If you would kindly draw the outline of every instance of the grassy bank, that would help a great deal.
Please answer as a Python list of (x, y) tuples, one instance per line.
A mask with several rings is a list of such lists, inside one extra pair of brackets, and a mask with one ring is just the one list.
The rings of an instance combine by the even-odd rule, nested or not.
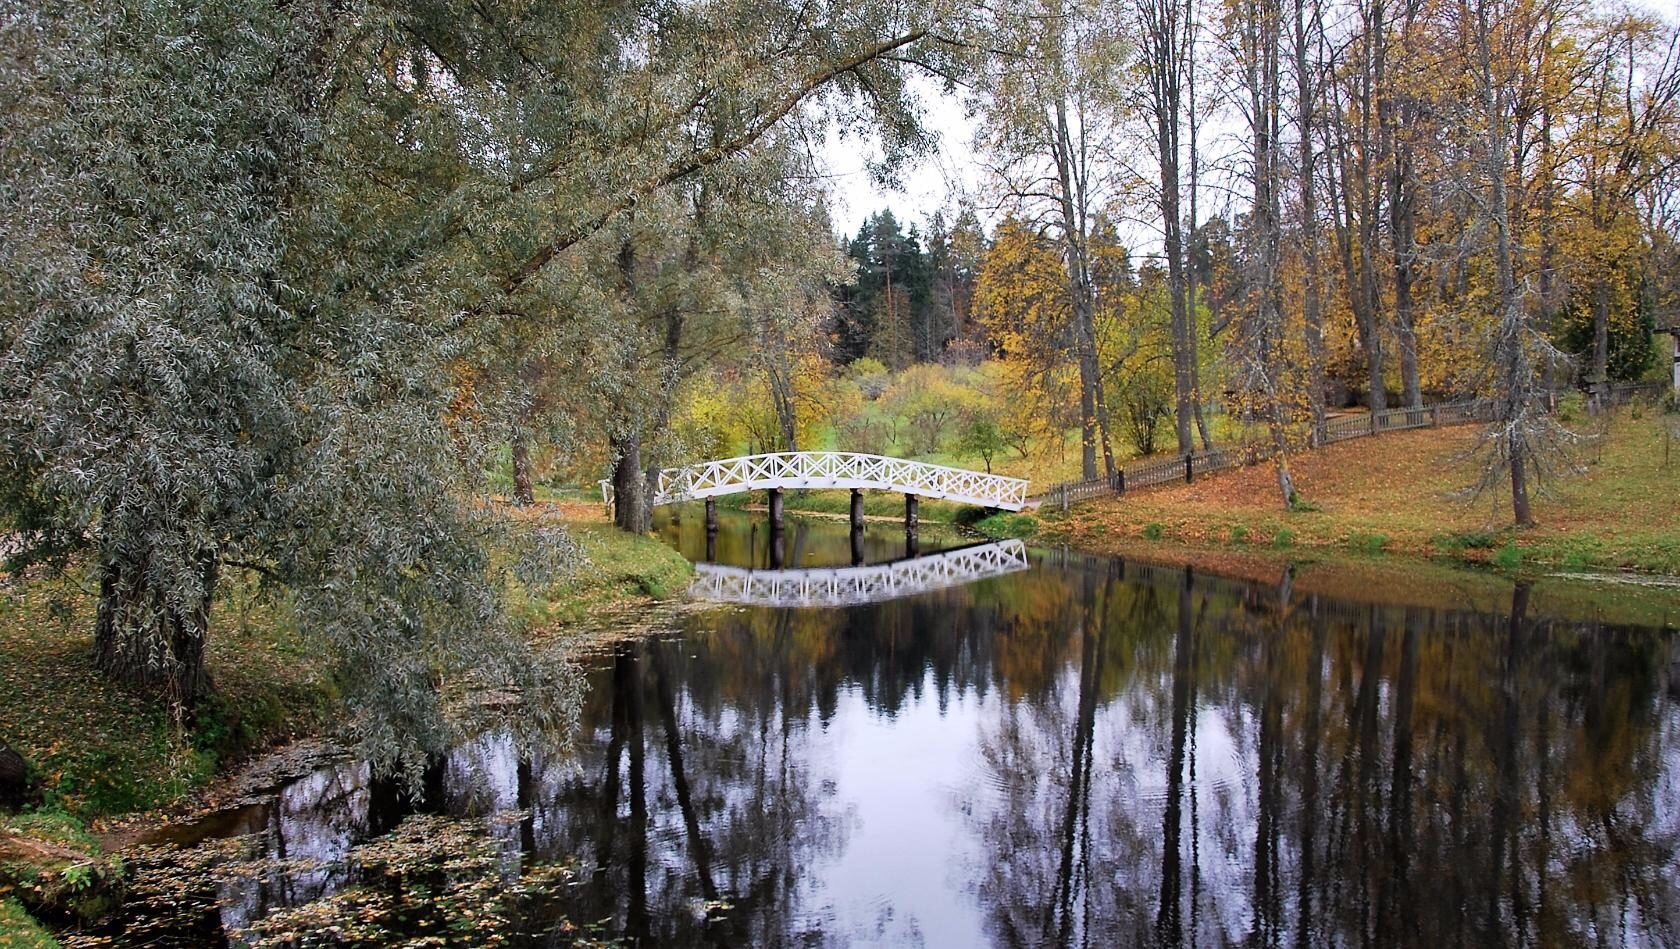
[(1290, 465), (1305, 506), (1291, 512), (1280, 505), (1273, 470), (1262, 465), (1194, 482), (1081, 505), (1067, 514), (1047, 513), (1044, 537), (1086, 549), (1118, 552), (1141, 541), (1230, 550), (1265, 548), (1374, 555), (1397, 553), (1517, 569), (1621, 569), (1680, 576), (1680, 519), (1675, 516), (1675, 489), (1680, 486), (1680, 445), (1671, 445), (1665, 429), (1674, 419), (1654, 413), (1625, 410), (1605, 419), (1581, 423), (1569, 462), (1543, 481), (1533, 501), (1537, 527), (1512, 529), (1507, 486), (1497, 484), (1478, 496), (1472, 491), (1478, 477), (1477, 426), (1407, 432), (1346, 442), (1297, 456)]
[(0, 949), (47, 949), (58, 946), (57, 941), (33, 919), (15, 899), (8, 897), (0, 897)]
[[(56, 905), (86, 915), (95, 907), (74, 905), (83, 875), (115, 872), (99, 853), (94, 833), (116, 819), (177, 805), (234, 764), (291, 738), (328, 732), (342, 712), (332, 672), (320, 643), (296, 626), (283, 600), (261, 596), (256, 586), (234, 577), (223, 583), (213, 609), (206, 663), (216, 691), (187, 728), (175, 724), (164, 707), (107, 681), (93, 668), (93, 604), (91, 588), (81, 577), (0, 582), (0, 737), (28, 761), (37, 801), (20, 814), (0, 815), (0, 947), (19, 924), (14, 896), (32, 905)], [(582, 627), (586, 618), (673, 595), (683, 589), (691, 569), (678, 553), (653, 538), (622, 534), (605, 522), (596, 506), (547, 505), (515, 516), (565, 524), (588, 559), (587, 565), (542, 589), (509, 588), (509, 607), (515, 621), (546, 643)]]

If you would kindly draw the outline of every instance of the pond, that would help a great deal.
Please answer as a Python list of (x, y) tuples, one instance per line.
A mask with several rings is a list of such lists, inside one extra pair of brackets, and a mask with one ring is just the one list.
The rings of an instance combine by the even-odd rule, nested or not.
[[(507, 736), (484, 734), (430, 767), (418, 802), (356, 761), (331, 762), (134, 853), (135, 886), (121, 922), (104, 936), (146, 945), (375, 943), (418, 937), (465, 945), (926, 946), (1675, 944), (1680, 923), (1680, 648), (1671, 630), (1565, 621), (1533, 610), (1521, 585), (1497, 611), (1396, 605), (1377, 588), (1357, 602), (1111, 558), (923, 539), (911, 548), (891, 523), (853, 539), (844, 523), (796, 520), (774, 541), (760, 521), (727, 517), (708, 552), (720, 565), (803, 571), (796, 584), (729, 586), (731, 604), (676, 614), (671, 632), (627, 641), (589, 661), (579, 731), (566, 747), (521, 749)], [(662, 530), (691, 559), (707, 560), (705, 528), (693, 515)]]

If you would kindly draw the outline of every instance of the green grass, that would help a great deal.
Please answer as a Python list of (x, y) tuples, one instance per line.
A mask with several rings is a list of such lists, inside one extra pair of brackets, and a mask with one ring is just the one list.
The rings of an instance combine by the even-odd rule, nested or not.
[(587, 566), (539, 591), (526, 590), (515, 583), (509, 593), (509, 608), (515, 619), (535, 634), (581, 622), (593, 614), (635, 600), (669, 598), (685, 589), (694, 569), (674, 548), (652, 537), (629, 534), (604, 523), (572, 523), (568, 527), (590, 561)]
[(1350, 535), (1347, 542), (1348, 546), (1366, 555), (1378, 555), (1383, 553), (1389, 542), (1389, 537), (1385, 534), (1378, 532), (1369, 532), (1357, 531)]
[(0, 949), (57, 949), (59, 943), (33, 920), (19, 903), (11, 897), (0, 897)]
[(969, 525), (973, 530), (993, 540), (1008, 539), (1027, 539), (1037, 534), (1040, 525), (1037, 518), (1029, 514), (1013, 514), (1005, 512), (999, 512), (976, 521)]
[(1522, 565), (1523, 553), (1514, 539), (1509, 541), (1492, 555), (1492, 563), (1501, 569), (1512, 570), (1519, 569)]

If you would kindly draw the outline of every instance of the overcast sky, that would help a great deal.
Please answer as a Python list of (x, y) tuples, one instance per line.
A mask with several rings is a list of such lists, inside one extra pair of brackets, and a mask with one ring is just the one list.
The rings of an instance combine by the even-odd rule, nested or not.
[(937, 151), (905, 168), (896, 187), (884, 187), (871, 181), (865, 165), (867, 157), (880, 155), (876, 142), (861, 143), (854, 139), (844, 140), (831, 127), (820, 156), (832, 195), (831, 210), (837, 230), (854, 236), (868, 216), (886, 207), (894, 211), (903, 225), (922, 224), (937, 210), (954, 207), (960, 195), (975, 193), (981, 184), (982, 171), (976, 165), (972, 145), (972, 128), (958, 99), (942, 94), (933, 83), (921, 82), (917, 84), (924, 103), (924, 123), (941, 139)]

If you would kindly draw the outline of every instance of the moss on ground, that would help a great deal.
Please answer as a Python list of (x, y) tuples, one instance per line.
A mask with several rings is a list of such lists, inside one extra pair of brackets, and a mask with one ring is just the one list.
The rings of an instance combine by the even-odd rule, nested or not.
[(7, 896), (0, 896), (0, 949), (57, 949), (59, 943), (35, 922), (15, 899)]
[(1045, 537), (1076, 546), (1103, 551), (1139, 538), (1200, 547), (1230, 546), (1232, 540), (1358, 555), (1407, 554), (1512, 569), (1621, 569), (1680, 576), (1680, 518), (1674, 517), (1674, 492), (1680, 485), (1680, 452), (1665, 453), (1665, 418), (1651, 411), (1624, 411), (1584, 424), (1568, 466), (1542, 483), (1534, 498), (1535, 528), (1512, 529), (1508, 493), (1497, 486), (1478, 494), (1477, 426), (1414, 431), (1346, 442), (1297, 456), (1290, 467), (1306, 504), (1289, 511), (1279, 501), (1271, 467), (1259, 466), (1214, 476), (1190, 485), (1175, 485), (1081, 505), (1069, 513), (1046, 512)]

